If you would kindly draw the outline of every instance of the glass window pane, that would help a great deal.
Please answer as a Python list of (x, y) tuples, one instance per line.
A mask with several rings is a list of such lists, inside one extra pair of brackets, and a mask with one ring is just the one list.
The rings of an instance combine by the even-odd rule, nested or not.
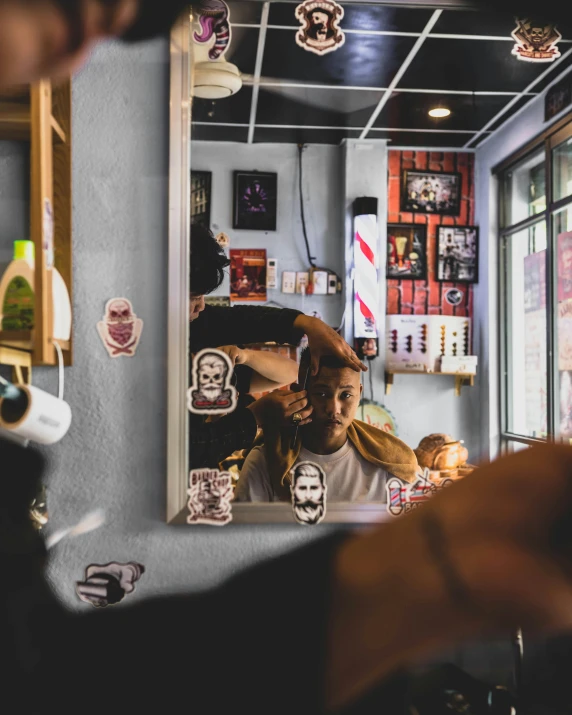
[(541, 213), (546, 210), (545, 152), (543, 148), (541, 150), (504, 173), (501, 178), (501, 226), (506, 227), (516, 224), (534, 215)]
[(572, 137), (553, 150), (553, 183), (554, 201), (560, 200), (568, 196), (572, 195)]
[(547, 437), (547, 369), (546, 260), (546, 228), (543, 222), (533, 227), (504, 238), (506, 262), (506, 360), (507, 414), (504, 421), (509, 432), (529, 437), (543, 438)]
[(564, 439), (572, 439), (572, 205), (555, 214), (553, 218), (554, 234), (556, 238), (557, 318), (557, 327), (556, 332), (558, 363), (558, 382), (557, 389), (558, 393), (560, 421), (557, 434)]

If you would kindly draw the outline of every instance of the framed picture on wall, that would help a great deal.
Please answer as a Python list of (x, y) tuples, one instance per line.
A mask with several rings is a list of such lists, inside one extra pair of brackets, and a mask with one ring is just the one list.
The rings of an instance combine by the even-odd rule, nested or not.
[(437, 256), (436, 279), (441, 282), (478, 283), (478, 228), (470, 226), (465, 227), (457, 226), (439, 226), (438, 230), (437, 243)]
[(266, 249), (230, 249), (230, 283), (231, 287), (230, 298), (231, 302), (240, 301), (256, 301), (263, 302), (267, 300), (266, 276)]
[(276, 231), (277, 205), (277, 173), (234, 171), (234, 190), (233, 229), (240, 229), (268, 231)]
[(403, 170), (402, 177), (401, 211), (419, 213), (458, 216), (460, 212), (461, 188), (462, 178), (460, 173), (431, 172), (414, 170)]
[(387, 264), (386, 277), (394, 279), (402, 279), (425, 280), (427, 276), (427, 226), (420, 224), (387, 224)]
[(191, 225), (198, 224), (210, 229), (211, 201), (211, 193), (212, 173), (204, 171), (191, 171)]

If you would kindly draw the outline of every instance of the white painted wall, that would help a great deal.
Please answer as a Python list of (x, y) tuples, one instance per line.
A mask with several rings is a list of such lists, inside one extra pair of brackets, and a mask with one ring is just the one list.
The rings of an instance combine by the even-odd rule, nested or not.
[[(498, 329), (498, 308), (499, 304), (498, 285), (498, 242), (497, 183), (491, 172), (493, 167), (508, 157), (562, 117), (558, 114), (550, 123), (544, 123), (544, 97), (545, 91), (513, 116), (497, 133), (490, 136), (477, 150), (475, 188), (476, 222), (480, 227), (479, 284), (475, 286), (474, 345), (480, 360), (478, 388), (481, 413), (480, 422), (481, 443), (479, 448), (483, 456), (495, 457), (498, 453), (500, 439), (499, 406), (500, 396), (499, 385), (500, 377)], [(562, 114), (570, 112), (568, 107)]]

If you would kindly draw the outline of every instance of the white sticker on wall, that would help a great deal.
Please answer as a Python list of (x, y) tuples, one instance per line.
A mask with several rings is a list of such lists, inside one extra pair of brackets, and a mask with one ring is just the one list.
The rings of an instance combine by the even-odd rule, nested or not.
[(86, 568), (84, 581), (76, 583), (76, 591), (80, 599), (96, 607), (104, 607), (118, 603), (127, 595), (135, 591), (135, 585), (146, 569), (140, 564), (135, 562), (123, 563), (112, 562), (104, 565), (92, 564)]
[(314, 525), (319, 523), (326, 517), (326, 503), (327, 489), (325, 473), (319, 464), (307, 461), (296, 464), (290, 472), (291, 486), (292, 506), (294, 517), (298, 523), (305, 525)]
[(233, 372), (233, 364), (227, 353), (214, 349), (208, 348), (202, 350), (194, 356), (192, 363), (192, 384), (187, 393), (188, 410), (195, 414), (214, 415), (232, 413), (236, 407), (238, 396), (236, 388), (231, 384)]
[(308, 51), (321, 55), (334, 51), (343, 45), (345, 41), (345, 35), (338, 25), (344, 15), (344, 10), (338, 3), (331, 0), (324, 0), (316, 2), (315, 0), (306, 0), (295, 9), (295, 15), (301, 25), (296, 35), (296, 41), (299, 46)]
[(233, 493), (231, 472), (222, 472), (216, 469), (203, 468), (190, 471), (189, 488), (186, 492), (189, 496), (188, 504), (189, 514), (187, 518), (187, 524), (202, 524), (222, 526), (232, 521), (232, 499)]
[(131, 302), (125, 298), (114, 298), (107, 302), (103, 320), (97, 323), (98, 332), (109, 355), (114, 358), (123, 356), (130, 357), (134, 356), (140, 340), (144, 322), (134, 313)]
[(431, 481), (429, 477), (429, 470), (426, 468), (423, 473), (414, 483), (410, 484), (404, 482), (394, 477), (388, 480), (386, 485), (387, 499), (387, 511), (393, 516), (399, 516), (412, 510), (424, 503), (441, 490), (452, 485), (453, 479), (445, 479), (438, 485)]
[(511, 34), (516, 43), (511, 53), (521, 60), (531, 62), (552, 62), (562, 56), (556, 44), (562, 39), (562, 35), (553, 24), (536, 23), (527, 19), (516, 20), (517, 26)]

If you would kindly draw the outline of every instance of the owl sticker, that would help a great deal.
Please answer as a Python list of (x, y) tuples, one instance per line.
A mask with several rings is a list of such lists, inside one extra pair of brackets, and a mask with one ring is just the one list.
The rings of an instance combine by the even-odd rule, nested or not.
[(143, 327), (143, 321), (137, 317), (129, 300), (124, 298), (114, 298), (107, 302), (103, 320), (98, 322), (97, 329), (104, 345), (111, 357), (134, 356), (140, 339)]

